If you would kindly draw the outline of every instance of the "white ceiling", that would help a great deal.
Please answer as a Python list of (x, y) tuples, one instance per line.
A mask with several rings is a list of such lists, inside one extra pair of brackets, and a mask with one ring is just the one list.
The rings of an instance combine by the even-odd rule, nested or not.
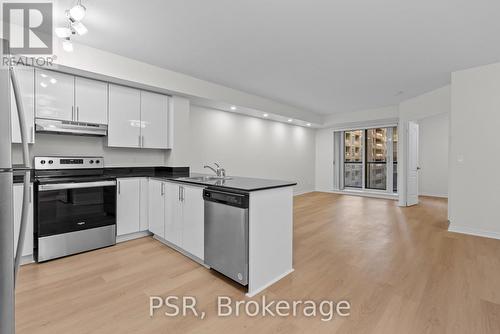
[[(326, 114), (358, 110), (390, 105), (442, 86), (448, 83), (452, 71), (489, 63), (500, 61), (500, 1), (496, 0), (278, 0), (237, 1), (233, 0), (144, 0), (82, 0), (89, 11), (84, 21), (90, 33), (78, 39), (81, 43), (268, 98), (311, 111)], [(70, 0), (57, 0), (56, 10), (59, 14), (75, 2)]]

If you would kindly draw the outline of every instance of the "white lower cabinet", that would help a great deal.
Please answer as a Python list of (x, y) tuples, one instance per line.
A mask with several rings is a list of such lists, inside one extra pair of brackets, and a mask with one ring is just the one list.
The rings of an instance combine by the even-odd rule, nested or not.
[(165, 238), (165, 183), (158, 180), (150, 179), (149, 182), (148, 197), (149, 201), (148, 205), (149, 227), (149, 231), (154, 234), (162, 238)]
[(204, 211), (203, 188), (191, 186), (184, 186), (183, 184), (181, 193), (182, 197), (182, 244), (183, 249), (201, 259), (204, 259)]
[[(22, 183), (20, 184), (14, 184), (13, 191), (13, 202), (14, 224), (14, 249), (17, 249), (18, 240), (19, 238), (21, 218), (22, 211), (23, 197), (23, 193), (24, 187)], [(33, 233), (34, 225), (33, 218), (33, 186), (31, 183), (30, 188), (30, 198), (28, 216), (28, 223), (26, 229), (22, 253), (22, 256), (28, 256), (33, 254)]]
[(149, 185), (149, 228), (152, 233), (164, 239), (173, 245), (180, 248), (202, 260), (204, 257), (204, 212), (203, 191), (203, 187), (191, 186), (172, 182), (168, 182), (151, 179)]
[(181, 188), (179, 184), (169, 182), (165, 182), (165, 239), (171, 243), (181, 248), (182, 248), (182, 204), (180, 194)]
[(120, 236), (141, 231), (148, 229), (147, 204), (147, 178), (121, 178), (117, 180), (117, 211), (116, 215), (117, 225), (117, 235)]

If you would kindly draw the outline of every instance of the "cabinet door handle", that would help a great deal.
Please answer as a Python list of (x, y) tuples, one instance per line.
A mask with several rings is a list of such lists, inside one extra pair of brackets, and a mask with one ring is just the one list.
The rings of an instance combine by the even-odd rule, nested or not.
[(76, 109), (76, 119), (74, 120), (79, 120), (79, 106), (77, 106)]
[(138, 137), (139, 147), (141, 147), (141, 136), (139, 135)]
[(179, 185), (178, 190), (178, 200), (181, 201), (181, 188)]
[(164, 183), (161, 183), (161, 196), (164, 196)]
[(118, 181), (118, 194), (122, 193), (121, 192), (121, 186), (120, 188), (121, 183), (122, 182)]
[(144, 136), (141, 136), (141, 147), (144, 147)]
[(73, 122), (75, 119), (75, 115), (74, 106), (71, 107), (72, 117)]
[(181, 189), (181, 200), (183, 203), (184, 199), (184, 187), (180, 187)]
[(34, 126), (31, 126), (31, 141), (30, 139), (31, 143), (34, 143)]

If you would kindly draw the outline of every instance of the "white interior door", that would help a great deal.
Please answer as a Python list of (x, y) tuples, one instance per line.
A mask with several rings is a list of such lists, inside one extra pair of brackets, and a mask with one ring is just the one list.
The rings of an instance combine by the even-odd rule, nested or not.
[(418, 173), (419, 167), (418, 165), (419, 149), (418, 145), (419, 141), (419, 125), (414, 122), (409, 122), (408, 127), (408, 156), (407, 189), (407, 205), (409, 206), (418, 204)]

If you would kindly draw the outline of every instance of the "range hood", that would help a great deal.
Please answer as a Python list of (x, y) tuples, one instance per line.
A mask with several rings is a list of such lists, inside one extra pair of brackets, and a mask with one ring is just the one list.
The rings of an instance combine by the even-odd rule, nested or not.
[(49, 119), (35, 118), (35, 128), (36, 132), (47, 133), (70, 134), (76, 135), (97, 136), (106, 136), (108, 127), (107, 125), (70, 121), (53, 120)]

